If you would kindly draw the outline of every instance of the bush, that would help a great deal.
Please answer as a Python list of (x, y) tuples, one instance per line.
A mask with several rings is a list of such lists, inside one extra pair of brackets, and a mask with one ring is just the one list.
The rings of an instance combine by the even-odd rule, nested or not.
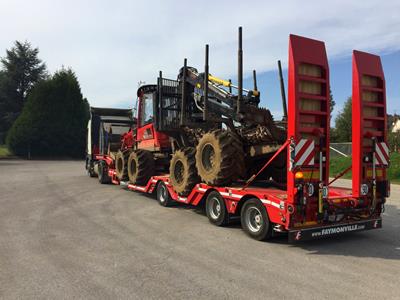
[[(387, 174), (387, 178), (394, 183), (400, 183), (400, 153), (390, 153), (390, 165)], [(336, 157), (330, 159), (330, 177), (334, 177), (344, 170), (352, 164), (352, 157)], [(343, 178), (348, 179), (352, 179), (352, 174), (351, 170), (342, 177)]]
[(89, 116), (89, 109), (87, 101), (83, 99), (78, 81), (74, 73), (70, 70), (63, 69), (53, 75), (50, 79), (44, 80), (36, 84), (29, 96), (21, 114), (11, 128), (7, 136), (7, 145), (15, 154), (25, 156), (30, 152), (32, 156), (59, 156), (80, 157), (84, 156), (86, 136), (86, 127)]

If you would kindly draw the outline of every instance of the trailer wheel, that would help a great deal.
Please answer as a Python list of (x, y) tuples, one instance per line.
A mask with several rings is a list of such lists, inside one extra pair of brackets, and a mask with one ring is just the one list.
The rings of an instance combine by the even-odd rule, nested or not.
[(269, 220), (267, 212), (260, 200), (253, 198), (245, 202), (242, 208), (241, 213), (241, 224), (244, 231), (251, 237), (257, 240), (265, 240), (270, 238), (272, 234), (272, 226)]
[(221, 195), (216, 191), (211, 191), (207, 197), (206, 202), (206, 213), (208, 218), (210, 222), (218, 226), (223, 226), (228, 224), (229, 220), (229, 215), (226, 208), (225, 202)]
[(108, 175), (108, 169), (106, 165), (102, 160), (100, 163), (99, 161), (98, 172), (98, 178), (100, 183), (103, 184), (107, 184), (111, 182), (111, 178)]
[(86, 159), (86, 163), (85, 168), (89, 177), (96, 177), (96, 173), (94, 171), (93, 163), (89, 157), (87, 158)]
[(207, 184), (220, 186), (229, 185), (235, 180), (244, 175), (245, 171), (245, 167), (243, 146), (241, 140), (233, 132), (226, 130), (216, 130), (205, 134), (200, 139), (196, 149), (196, 165), (198, 173), (202, 180)]
[(153, 176), (155, 172), (154, 157), (152, 152), (145, 150), (140, 149), (130, 153), (127, 164), (128, 174), (129, 180), (132, 184), (143, 185), (147, 183), (151, 176)]
[(161, 206), (167, 207), (171, 206), (174, 201), (173, 200), (170, 195), (168, 190), (164, 182), (162, 182), (162, 181), (158, 183), (156, 192), (158, 201)]
[(174, 153), (170, 162), (170, 180), (172, 185), (174, 189), (178, 194), (182, 196), (186, 196), (190, 193), (193, 188), (199, 181), (195, 164), (195, 148), (189, 147), (182, 150), (178, 150)]
[(121, 152), (123, 151), (119, 150), (116, 155), (115, 160), (115, 166), (116, 176), (120, 181), (129, 179), (128, 178), (128, 161), (129, 151)]

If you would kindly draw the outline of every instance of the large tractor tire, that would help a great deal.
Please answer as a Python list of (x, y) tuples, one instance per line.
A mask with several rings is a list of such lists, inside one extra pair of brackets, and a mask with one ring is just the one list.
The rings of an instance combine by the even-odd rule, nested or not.
[(119, 150), (116, 155), (115, 160), (115, 166), (116, 176), (120, 181), (127, 180), (128, 178), (128, 163), (129, 151), (125, 151), (123, 152), (120, 150)]
[(179, 150), (174, 153), (170, 162), (170, 180), (175, 192), (182, 196), (187, 196), (191, 192), (193, 188), (199, 181), (199, 176), (198, 178), (195, 162), (195, 149), (190, 147), (180, 150)]
[(145, 150), (139, 150), (141, 149), (131, 152), (128, 159), (128, 174), (129, 180), (132, 184), (141, 185), (146, 185), (150, 177), (154, 175), (155, 171), (154, 157), (152, 152)]
[(225, 130), (217, 130), (204, 134), (201, 139), (200, 139), (196, 149), (196, 165), (198, 173), (202, 180), (207, 184), (220, 186), (229, 185), (235, 180), (245, 175), (245, 166), (243, 145), (240, 139), (233, 132)]

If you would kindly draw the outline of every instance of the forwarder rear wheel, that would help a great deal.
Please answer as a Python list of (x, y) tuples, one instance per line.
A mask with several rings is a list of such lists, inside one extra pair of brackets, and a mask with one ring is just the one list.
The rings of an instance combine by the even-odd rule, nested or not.
[(131, 152), (128, 159), (128, 176), (131, 183), (139, 185), (143, 185), (147, 183), (151, 176), (153, 176), (155, 171), (154, 158), (153, 153), (149, 151), (145, 150), (139, 150), (141, 149)]
[(218, 186), (229, 185), (235, 180), (244, 175), (245, 167), (243, 146), (241, 140), (233, 132), (225, 130), (217, 130), (204, 134), (203, 136), (199, 141), (196, 150), (196, 165), (198, 173), (201, 178), (205, 183)]
[(116, 155), (115, 160), (115, 165), (116, 175), (117, 177), (120, 181), (129, 179), (128, 178), (128, 163), (129, 151), (125, 151), (123, 152), (120, 150), (119, 150)]
[(190, 147), (180, 150), (179, 150), (174, 153), (170, 162), (170, 180), (175, 192), (182, 196), (186, 196), (190, 193), (192, 189), (199, 181), (195, 164), (195, 149)]

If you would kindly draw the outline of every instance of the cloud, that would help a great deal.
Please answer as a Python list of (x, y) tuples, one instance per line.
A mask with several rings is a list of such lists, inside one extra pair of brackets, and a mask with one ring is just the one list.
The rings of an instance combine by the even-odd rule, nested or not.
[(29, 1), (3, 0), (0, 16), (0, 26), (5, 29), (0, 37), (0, 51), (10, 47), (14, 40), (28, 40), (40, 49), (40, 57), (46, 61), (51, 72), (63, 66), (69, 66), (77, 73), (84, 94), (94, 106), (116, 106), (134, 102), (138, 81), (155, 82), (159, 69), (167, 76), (174, 79), (186, 56), (190, 64), (202, 70), (204, 63), (204, 44), (210, 43), (210, 71), (218, 76), (236, 78), (237, 27), (242, 24), (244, 33), (244, 52), (245, 74), (249, 75), (254, 67), (259, 73), (275, 69), (277, 58), (286, 61), (288, 36), (291, 32), (325, 41), (330, 59), (350, 55), (352, 48), (380, 53), (400, 50), (400, 34), (399, 1), (305, 1), (204, 1), (200, 2), (188, 1), (57, 1), (45, 0)]

